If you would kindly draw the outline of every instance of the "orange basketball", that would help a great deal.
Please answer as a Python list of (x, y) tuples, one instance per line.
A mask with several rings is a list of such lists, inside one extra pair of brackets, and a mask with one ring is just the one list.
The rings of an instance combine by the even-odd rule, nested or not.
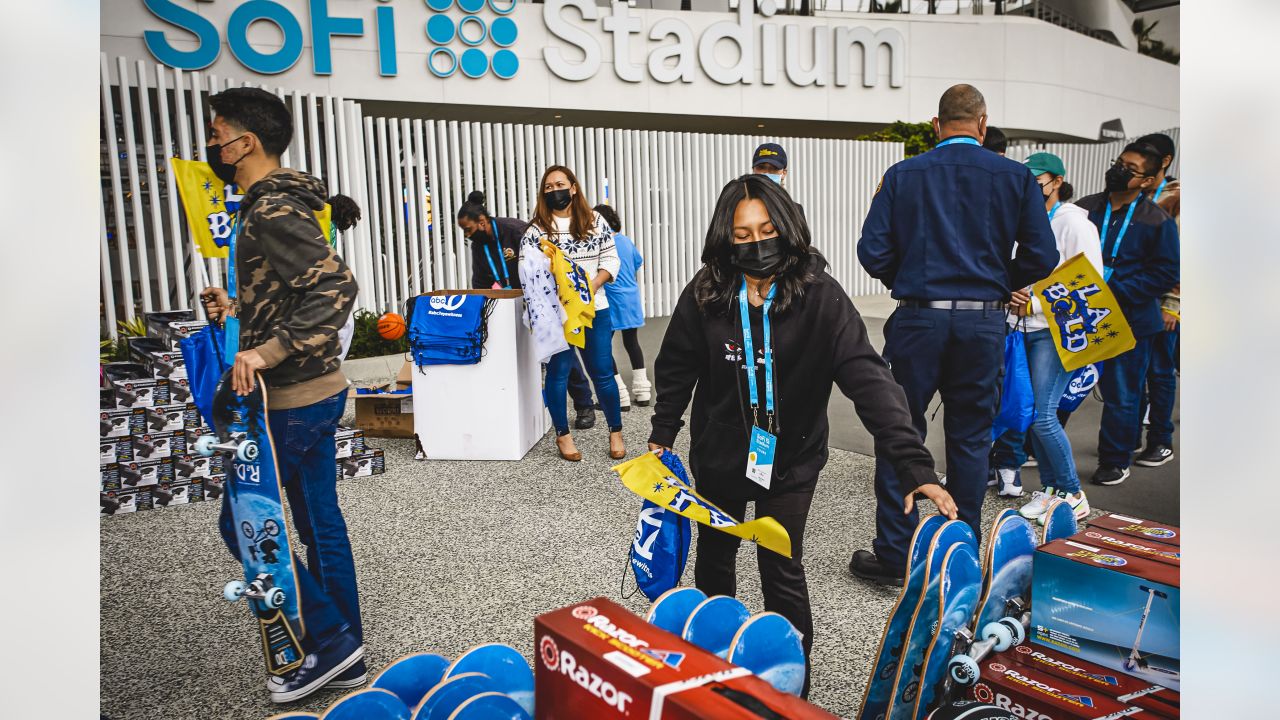
[(397, 340), (403, 337), (406, 331), (406, 324), (404, 318), (398, 314), (393, 312), (389, 312), (384, 314), (378, 319), (377, 328), (379, 335), (386, 340)]

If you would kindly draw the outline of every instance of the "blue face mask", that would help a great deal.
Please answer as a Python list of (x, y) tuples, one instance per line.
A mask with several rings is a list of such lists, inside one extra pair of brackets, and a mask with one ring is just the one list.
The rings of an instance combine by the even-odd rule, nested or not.
[(776, 183), (780, 185), (783, 183), (783, 176), (779, 174), (767, 173), (763, 173), (765, 177), (769, 178)]

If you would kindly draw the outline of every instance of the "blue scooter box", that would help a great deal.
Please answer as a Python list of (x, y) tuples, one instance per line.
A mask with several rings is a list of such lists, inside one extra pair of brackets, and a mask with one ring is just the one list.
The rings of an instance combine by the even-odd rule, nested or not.
[(1035, 553), (1033, 564), (1031, 640), (1038, 644), (1173, 690), (1180, 690), (1180, 571), (1178, 567), (1087, 543), (1087, 538), (1079, 535), (1042, 545)]

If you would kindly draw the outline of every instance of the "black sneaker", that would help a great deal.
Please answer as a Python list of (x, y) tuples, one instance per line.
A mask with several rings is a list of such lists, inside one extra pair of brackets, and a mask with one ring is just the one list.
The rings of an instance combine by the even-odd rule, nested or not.
[(593, 428), (596, 421), (595, 410), (591, 408), (578, 409), (574, 425), (576, 429), (584, 430)]
[(1134, 459), (1136, 464), (1146, 467), (1158, 467), (1168, 462), (1174, 458), (1174, 454), (1171, 448), (1165, 445), (1151, 445)]
[(363, 660), (364, 649), (350, 633), (344, 632), (329, 641), (317, 651), (306, 656), (301, 667), (283, 678), (270, 678), (268, 684), (271, 700), (276, 703), (285, 703), (299, 700), (319, 690)]
[(850, 572), (856, 577), (862, 579), (885, 585), (903, 586), (904, 572), (902, 568), (891, 568), (887, 566), (872, 552), (865, 550), (858, 550), (853, 555), (849, 565)]
[(1102, 465), (1096, 470), (1091, 479), (1092, 484), (1108, 486), (1116, 485), (1120, 484), (1129, 477), (1130, 473), (1129, 468), (1123, 468), (1107, 465)]

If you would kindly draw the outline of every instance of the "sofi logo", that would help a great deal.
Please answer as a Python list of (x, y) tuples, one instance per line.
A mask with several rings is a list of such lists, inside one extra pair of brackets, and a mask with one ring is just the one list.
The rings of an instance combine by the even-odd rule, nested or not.
[[(508, 16), (515, 8), (517, 0), (425, 0), (427, 8), (434, 13), (425, 24), (426, 37), (434, 47), (428, 55), (428, 68), (433, 75), (442, 78), (450, 77), (459, 71), (468, 78), (480, 78), (490, 71), (502, 80), (514, 77), (519, 68), (518, 58), (510, 48), (516, 41), (518, 34), (516, 23)], [(487, 21), (480, 13), (487, 7), (498, 16)], [(456, 41), (465, 47), (459, 53), (449, 45)], [(484, 49), (487, 43), (497, 47), (491, 54)], [(456, 6), (461, 15), (460, 19), (449, 13)]]

